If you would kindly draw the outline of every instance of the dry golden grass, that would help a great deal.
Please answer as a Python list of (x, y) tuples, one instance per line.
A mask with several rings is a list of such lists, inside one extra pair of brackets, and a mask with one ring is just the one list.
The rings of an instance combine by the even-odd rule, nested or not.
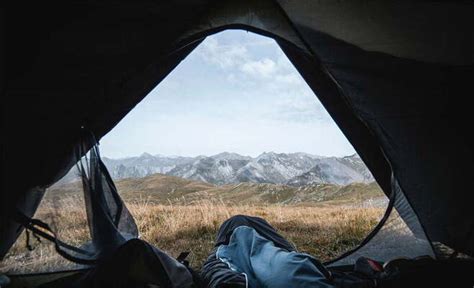
[[(272, 205), (267, 206), (235, 205), (230, 206), (223, 203), (215, 203), (204, 201), (190, 205), (167, 205), (153, 204), (146, 201), (135, 201), (128, 204), (141, 233), (140, 237), (176, 257), (181, 251), (191, 251), (190, 262), (193, 267), (199, 268), (212, 248), (217, 231), (222, 222), (233, 215), (242, 214), (263, 217), (300, 250), (314, 255), (323, 261), (328, 260), (357, 245), (377, 223), (384, 210), (379, 208), (359, 208), (329, 205), (309, 206), (294, 206)], [(71, 264), (57, 256), (53, 246), (45, 240), (38, 244), (35, 239), (31, 241), (36, 248), (29, 252), (25, 247), (25, 235), (22, 235), (1, 265), (0, 269), (12, 273), (55, 270), (66, 268), (71, 268)], [(77, 199), (62, 199), (60, 204), (45, 203), (37, 213), (37, 217), (53, 224), (61, 238), (78, 246), (89, 239), (85, 212), (77, 203)]]

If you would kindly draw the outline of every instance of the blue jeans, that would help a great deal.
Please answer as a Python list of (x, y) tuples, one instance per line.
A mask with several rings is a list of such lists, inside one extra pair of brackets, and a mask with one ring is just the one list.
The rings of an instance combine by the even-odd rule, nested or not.
[(257, 288), (270, 287), (274, 288), (305, 287), (321, 287), (326, 288), (333, 287), (330, 282), (319, 269), (317, 263), (319, 263), (315, 258), (307, 254), (288, 250), (275, 246), (273, 242), (263, 237), (253, 228), (246, 226), (240, 226), (233, 231), (228, 244), (223, 244), (219, 246), (216, 252), (216, 257), (227, 264), (234, 271), (245, 275), (247, 282), (247, 287)]

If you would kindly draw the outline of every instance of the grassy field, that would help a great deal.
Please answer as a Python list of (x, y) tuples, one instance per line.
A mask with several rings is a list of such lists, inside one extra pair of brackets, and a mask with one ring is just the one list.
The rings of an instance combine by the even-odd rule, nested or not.
[[(341, 204), (359, 203), (366, 200), (382, 197), (384, 194), (376, 182), (368, 183), (354, 183), (347, 185), (325, 184), (319, 184), (297, 187), (280, 184), (242, 182), (237, 184), (216, 185), (209, 183), (172, 176), (157, 173), (143, 178), (132, 178), (116, 180), (116, 185), (121, 197), (128, 202), (135, 202), (139, 199), (145, 199), (149, 202), (156, 204), (198, 205), (203, 198), (232, 205), (275, 205), (297, 205), (302, 204), (307, 205), (316, 203), (332, 201)], [(49, 200), (77, 195), (82, 195), (82, 186), (80, 182), (58, 185), (54, 185), (48, 189), (45, 200)]]
[[(242, 214), (263, 217), (300, 250), (309, 253), (323, 260), (328, 260), (356, 246), (376, 224), (384, 211), (380, 208), (366, 208), (354, 206), (327, 204), (322, 203), (308, 206), (302, 205), (281, 205), (277, 204), (267, 205), (234, 204), (205, 201), (194, 201), (190, 204), (158, 204), (145, 198), (139, 198), (129, 202), (128, 206), (134, 217), (141, 233), (141, 238), (166, 251), (175, 257), (182, 251), (191, 251), (190, 260), (192, 267), (199, 268), (212, 248), (218, 228), (223, 221), (233, 215)], [(74, 245), (79, 245), (89, 240), (86, 217), (80, 198), (72, 196), (60, 199), (51, 198), (43, 202), (36, 216), (46, 222), (51, 223), (63, 240)], [(26, 239), (24, 233), (0, 265), (0, 271), (14, 273), (37, 272), (71, 268), (71, 264), (57, 255), (52, 245), (44, 240), (40, 243), (33, 239), (31, 243), (36, 248), (32, 251), (27, 251), (25, 243)]]

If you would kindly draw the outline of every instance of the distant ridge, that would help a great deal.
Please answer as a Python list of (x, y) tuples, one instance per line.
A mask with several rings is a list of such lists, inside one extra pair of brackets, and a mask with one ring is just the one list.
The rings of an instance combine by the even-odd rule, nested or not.
[[(281, 184), (255, 183), (244, 182), (236, 184), (217, 185), (200, 181), (185, 179), (180, 177), (165, 175), (158, 173), (141, 178), (132, 178), (116, 180), (116, 185), (121, 196), (127, 202), (143, 201), (160, 204), (191, 204), (201, 201), (214, 201), (232, 204), (245, 204), (258, 205), (271, 204), (294, 205), (309, 205), (323, 203), (329, 204), (362, 205), (370, 201), (380, 202), (383, 208), (386, 204), (386, 198), (376, 182), (366, 183), (352, 183), (347, 185), (325, 184), (314, 184), (298, 187)], [(82, 186), (80, 182), (62, 184), (56, 184), (49, 188), (44, 199), (49, 200), (57, 199), (56, 195), (75, 197), (82, 194)]]
[[(296, 153), (285, 153), (265, 152), (256, 157), (245, 156), (235, 153), (224, 152), (211, 156), (204, 156), (190, 157), (174, 156), (152, 155), (148, 153), (144, 153), (139, 156), (119, 159), (114, 159), (103, 157), (103, 161), (114, 179), (141, 178), (158, 173), (219, 185), (242, 183), (240, 182), (283, 184), (296, 187), (315, 184), (330, 184), (345, 185), (353, 183), (369, 183), (374, 181), (370, 172), (357, 154), (343, 157), (332, 157), (318, 156), (300, 152)], [(77, 180), (77, 173), (72, 171), (62, 179), (60, 183), (67, 183)]]

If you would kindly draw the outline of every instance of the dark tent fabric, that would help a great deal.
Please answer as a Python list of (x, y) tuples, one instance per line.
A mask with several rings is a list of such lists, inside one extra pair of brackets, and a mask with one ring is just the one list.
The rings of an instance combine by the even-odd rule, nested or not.
[[(373, 52), (367, 52), (353, 46), (347, 45), (320, 33), (310, 35), (304, 28), (309, 39), (318, 39), (310, 43), (319, 43), (313, 48), (326, 61), (325, 66), (338, 82), (355, 111), (377, 137), (395, 175), (406, 194), (407, 200), (411, 203), (432, 240), (441, 242), (467, 253), (473, 253), (474, 237), (473, 233), (474, 219), (470, 214), (468, 201), (461, 201), (466, 195), (466, 179), (469, 179), (470, 170), (464, 163), (460, 163), (458, 157), (470, 162), (472, 158), (472, 149), (466, 135), (469, 123), (465, 93), (469, 90), (469, 80), (473, 75), (472, 67), (425, 63), (416, 62)], [(464, 234), (461, 242), (455, 239)]]
[(42, 197), (42, 191), (65, 174), (74, 163), (74, 148), (80, 141), (81, 127), (86, 126), (99, 139), (109, 131), (154, 87), (209, 34), (228, 28), (246, 29), (275, 38), (316, 94), (372, 172), (388, 196), (391, 190), (390, 177), (393, 173), (410, 207), (417, 216), (430, 241), (439, 242), (463, 253), (474, 255), (474, 219), (469, 198), (470, 190), (469, 179), (473, 157), (470, 135), (470, 82), (473, 78), (474, 6), (471, 2), (330, 1), (216, 1), (193, 0), (168, 2), (137, 1), (76, 1), (69, 3), (36, 3), (29, 6), (2, 5), (1, 50), (4, 54), (2, 88), (2, 188), (0, 198), (0, 257), (4, 256), (19, 234), (19, 224), (12, 219), (17, 208), (32, 217)]
[(184, 288), (195, 287), (193, 279), (193, 276), (186, 266), (159, 249), (142, 240), (136, 239), (132, 239), (120, 246), (115, 253), (104, 258), (95, 268), (90, 270), (77, 280), (73, 279), (65, 285), (51, 286), (56, 287), (149, 287), (175, 287)]
[(335, 267), (342, 265), (350, 265), (356, 263), (357, 259), (361, 257), (370, 257), (386, 263), (393, 259), (406, 258), (424, 257), (428, 256), (433, 259), (436, 258), (436, 252), (433, 248), (433, 244), (428, 240), (422, 226), (420, 225), (419, 220), (413, 211), (396, 179), (392, 177), (392, 194), (390, 197), (390, 204), (386, 212), (385, 216), (370, 236), (365, 239), (359, 246), (352, 250), (345, 253), (337, 258), (324, 264)]
[[(113, 253), (119, 247), (124, 244), (127, 240), (138, 237), (138, 229), (132, 216), (125, 204), (120, 197), (113, 181), (100, 157), (98, 145), (94, 137), (85, 132), (82, 141), (78, 147), (76, 153), (78, 159), (77, 167), (82, 179), (84, 194), (84, 199), (90, 235), (91, 235), (91, 243), (86, 244), (88, 250), (97, 256), (95, 258), (104, 257)], [(92, 146), (88, 153), (86, 149), (91, 146)]]

